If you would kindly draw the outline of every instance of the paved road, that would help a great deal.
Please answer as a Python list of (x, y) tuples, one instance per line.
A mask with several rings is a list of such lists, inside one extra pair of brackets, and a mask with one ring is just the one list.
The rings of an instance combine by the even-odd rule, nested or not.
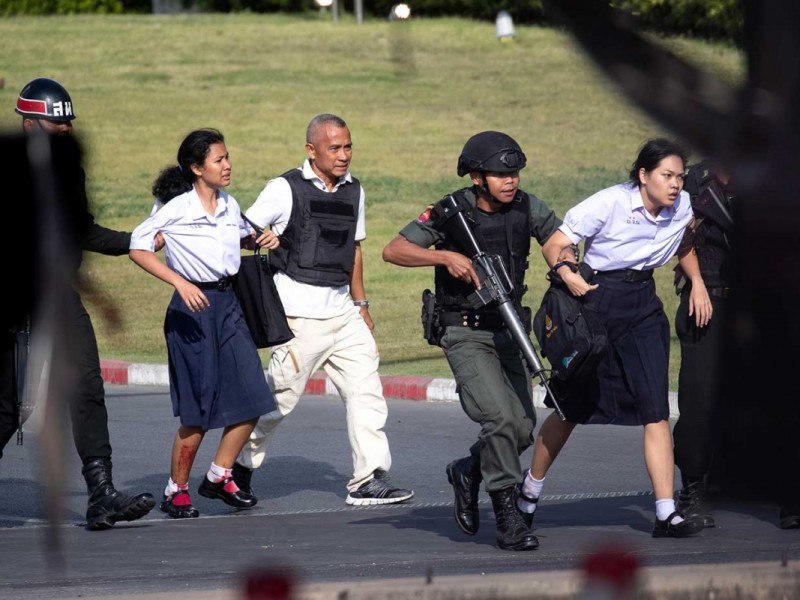
[[(234, 598), (251, 572), (268, 568), (290, 573), (309, 597), (340, 598), (346, 585), (346, 597), (385, 597), (389, 588), (400, 598), (404, 584), (441, 586), (460, 597), (491, 594), (483, 586), (517, 585), (528, 594), (543, 584), (555, 598), (575, 592), (581, 558), (600, 547), (615, 543), (635, 554), (655, 582), (660, 575), (676, 585), (700, 576), (700, 581), (737, 581), (755, 569), (749, 580), (800, 581), (795, 563), (800, 557), (800, 531), (780, 531), (773, 505), (718, 500), (717, 527), (689, 540), (652, 540), (653, 499), (641, 456), (641, 428), (579, 427), (550, 473), (536, 524), (542, 546), (535, 552), (515, 553), (495, 549), (493, 516), (487, 495), (481, 497), (482, 528), (474, 538), (462, 535), (452, 521), (452, 494), (443, 471), (447, 461), (464, 454), (477, 432), (456, 403), (391, 401), (387, 429), (394, 456), (393, 481), (416, 490), (416, 496), (409, 504), (369, 508), (346, 507), (344, 486), (351, 468), (341, 401), (332, 397), (308, 396), (277, 433), (272, 457), (253, 477), (261, 502), (251, 511), (234, 512), (222, 503), (193, 495), (202, 516), (197, 520), (173, 521), (156, 510), (143, 519), (103, 533), (83, 530), (86, 494), (73, 447), (66, 448), (63, 525), (46, 527), (43, 484), (38, 479), (36, 430), (27, 432), (23, 446), (9, 445), (0, 464), (0, 598), (34, 599), (108, 597), (148, 594), (152, 599), (172, 592), (174, 598)], [(177, 422), (172, 416), (166, 387), (110, 386), (108, 400), (117, 488), (160, 494), (167, 480), (171, 441)], [(192, 490), (199, 484), (212, 456), (219, 435), (212, 432), (201, 448), (193, 474)], [(495, 597), (519, 597), (494, 589)], [(416, 590), (407, 597), (423, 597)]]

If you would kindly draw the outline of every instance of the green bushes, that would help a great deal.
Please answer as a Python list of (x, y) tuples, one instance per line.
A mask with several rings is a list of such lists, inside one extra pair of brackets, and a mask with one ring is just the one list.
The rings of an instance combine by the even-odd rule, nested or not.
[(7, 16), (19, 14), (36, 15), (91, 13), (98, 14), (124, 13), (124, 5), (123, 0), (5, 0), (0, 7), (0, 14)]
[[(632, 13), (645, 28), (662, 32), (686, 34), (691, 36), (740, 42), (745, 22), (741, 0), (609, 0), (612, 6)], [(500, 10), (508, 11), (516, 23), (525, 24), (548, 22), (548, 15), (541, 0), (404, 0), (412, 7), (412, 15), (423, 17), (451, 16), (481, 20), (494, 20)], [(151, 0), (5, 0), (0, 11), (3, 15), (24, 14), (118, 13), (123, 12), (133, 13), (151, 12)], [(312, 9), (314, 0), (182, 0), (183, 5), (194, 5), (203, 11), (218, 12), (297, 13)], [(399, 0), (363, 0), (363, 8), (366, 15), (385, 17)], [(341, 12), (354, 12), (354, 0), (339, 0)]]
[(312, 8), (313, 4), (313, 0), (196, 0), (196, 4), (204, 10), (215, 12), (233, 12), (250, 11), (260, 13), (273, 13), (277, 12), (296, 13)]
[(649, 28), (670, 33), (682, 33), (702, 37), (740, 41), (742, 36), (744, 25), (744, 15), (741, 0), (615, 0), (612, 4), (616, 7), (632, 13)]

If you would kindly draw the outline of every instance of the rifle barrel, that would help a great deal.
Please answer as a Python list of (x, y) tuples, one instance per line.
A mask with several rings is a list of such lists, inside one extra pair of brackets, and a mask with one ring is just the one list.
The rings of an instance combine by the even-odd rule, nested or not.
[(544, 387), (546, 393), (550, 398), (556, 411), (561, 419), (565, 422), (566, 418), (555, 396), (549, 387), (544, 371), (545, 370), (517, 314), (512, 305), (510, 299), (506, 298), (498, 303), (498, 309), (512, 336), (515, 340), (520, 348), (534, 376), (539, 378), (541, 383)]
[[(544, 368), (514, 308), (510, 297), (499, 289), (503, 297), (497, 298), (498, 309), (512, 336), (520, 348), (534, 376), (539, 377), (547, 395), (551, 400), (554, 408), (562, 421), (566, 421), (566, 417), (548, 384), (544, 372)], [(466, 238), (469, 247), (464, 248), (473, 261), (486, 257), (463, 213), (459, 209), (454, 197), (450, 196), (443, 201), (450, 209), (455, 211), (451, 218), (454, 217)], [(486, 262), (485, 266), (488, 274), (495, 271), (490, 262)]]

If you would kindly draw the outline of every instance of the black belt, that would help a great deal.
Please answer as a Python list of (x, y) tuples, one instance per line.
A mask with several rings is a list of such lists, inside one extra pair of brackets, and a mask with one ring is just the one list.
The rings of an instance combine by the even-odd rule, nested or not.
[(706, 289), (710, 297), (714, 297), (720, 299), (725, 299), (729, 298), (731, 291), (730, 287), (710, 287)]
[[(730, 297), (731, 291), (730, 287), (721, 286), (716, 287), (708, 287), (707, 290), (709, 296), (719, 299), (727, 299)], [(682, 291), (682, 293), (690, 293), (691, 289), (691, 285), (687, 285)]]
[(653, 269), (646, 270), (624, 269), (616, 269), (618, 270), (600, 271), (595, 272), (595, 277), (601, 277), (628, 282), (641, 282), (651, 280), (653, 277)]
[(439, 314), (439, 321), (442, 326), (457, 326), (468, 327), (472, 329), (493, 330), (500, 330), (506, 327), (505, 323), (501, 316), (497, 313), (484, 313), (469, 311), (452, 312), (444, 311)]
[(216, 290), (223, 291), (231, 285), (232, 281), (232, 277), (227, 277), (217, 281), (203, 282), (191, 282), (196, 286), (201, 289), (208, 290)]

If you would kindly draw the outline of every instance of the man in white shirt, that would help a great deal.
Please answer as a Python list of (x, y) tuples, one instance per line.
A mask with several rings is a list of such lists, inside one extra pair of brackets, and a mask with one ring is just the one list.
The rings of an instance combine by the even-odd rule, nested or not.
[(403, 502), (413, 497), (413, 491), (392, 487), (386, 475), (391, 466), (391, 456), (384, 428), (388, 411), (378, 371), (379, 355), (372, 331), (374, 327), (364, 289), (360, 241), (365, 238), (365, 196), (360, 184), (349, 172), (352, 150), (351, 136), (346, 124), (339, 116), (323, 113), (313, 118), (307, 127), (305, 148), (309, 157), (301, 167), (269, 181), (245, 216), (260, 227), (270, 227), (259, 239), (259, 243), (270, 250), (270, 265), (275, 273), (275, 282), (295, 339), (273, 348), (269, 366), (269, 374), (279, 409), (262, 417), (234, 466), (234, 479), (241, 489), (251, 492), (252, 470), (262, 465), (275, 428), (294, 409), (311, 375), (320, 368), (326, 372), (345, 403), (348, 434), (352, 452), (354, 471), (348, 485), (347, 504), (361, 506)]

